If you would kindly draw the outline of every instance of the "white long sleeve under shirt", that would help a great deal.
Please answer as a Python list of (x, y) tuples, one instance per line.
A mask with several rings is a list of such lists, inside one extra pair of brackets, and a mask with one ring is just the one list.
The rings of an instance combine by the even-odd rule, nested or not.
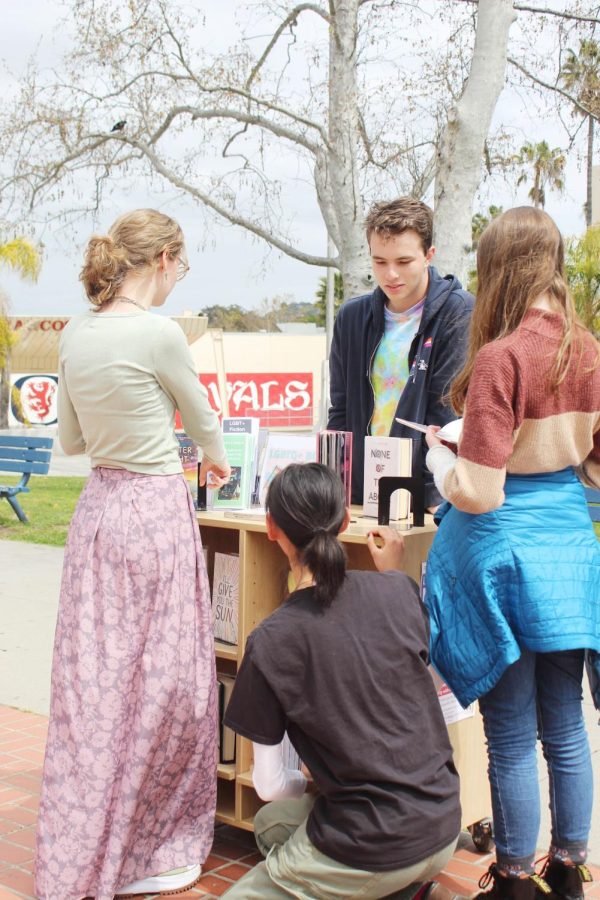
[(282, 744), (272, 745), (264, 745), (253, 742), (254, 762), (252, 777), (254, 786), (260, 798), (266, 801), (270, 801), (282, 799), (298, 799), (304, 794), (308, 780), (301, 771), (284, 768), (283, 759)]

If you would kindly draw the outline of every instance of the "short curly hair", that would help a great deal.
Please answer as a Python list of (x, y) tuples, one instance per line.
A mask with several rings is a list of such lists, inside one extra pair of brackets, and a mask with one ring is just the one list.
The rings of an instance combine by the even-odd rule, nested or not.
[(371, 209), (366, 217), (365, 224), (368, 243), (373, 233), (387, 239), (411, 230), (419, 234), (425, 254), (431, 248), (433, 240), (433, 210), (423, 202), (411, 197), (402, 197), (392, 201), (376, 203)]

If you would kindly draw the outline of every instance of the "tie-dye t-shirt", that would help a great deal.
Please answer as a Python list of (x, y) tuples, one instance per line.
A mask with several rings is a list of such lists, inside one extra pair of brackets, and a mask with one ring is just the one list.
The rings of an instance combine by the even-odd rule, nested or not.
[(425, 299), (404, 312), (396, 314), (385, 307), (385, 330), (375, 355), (371, 375), (371, 381), (374, 391), (375, 402), (370, 432), (373, 435), (389, 435), (400, 396), (408, 378), (408, 354), (411, 343), (418, 329)]

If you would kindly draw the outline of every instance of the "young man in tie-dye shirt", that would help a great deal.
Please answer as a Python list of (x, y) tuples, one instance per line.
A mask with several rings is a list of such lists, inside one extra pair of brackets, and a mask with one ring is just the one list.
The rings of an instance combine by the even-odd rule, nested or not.
[(330, 357), (330, 409), (328, 427), (353, 432), (352, 501), (361, 504), (363, 496), (364, 436), (370, 434), (410, 437), (415, 441), (415, 465), (421, 465), (426, 485), (426, 505), (433, 509), (441, 500), (424, 462), (426, 447), (419, 433), (398, 423), (396, 417), (425, 424), (443, 425), (456, 417), (444, 398), (450, 383), (463, 365), (473, 298), (453, 275), (442, 277), (431, 264), (435, 251), (432, 241), (433, 213), (427, 205), (412, 198), (401, 198), (390, 203), (376, 204), (367, 216), (366, 227), (376, 288), (372, 293), (350, 300), (341, 307), (336, 320)]

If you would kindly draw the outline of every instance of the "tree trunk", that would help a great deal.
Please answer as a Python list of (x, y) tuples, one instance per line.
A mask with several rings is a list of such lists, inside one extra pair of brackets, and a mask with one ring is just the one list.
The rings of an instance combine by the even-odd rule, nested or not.
[(533, 192), (534, 196), (534, 207), (539, 208), (544, 206), (544, 202), (541, 185), (541, 164), (536, 163), (534, 171), (535, 171), (535, 175)]
[(10, 355), (10, 350), (7, 350), (6, 360), (4, 365), (0, 372), (0, 429), (7, 429), (9, 426), (8, 416), (11, 396), (11, 378)]
[(481, 169), (484, 146), (498, 98), (504, 85), (509, 29), (516, 16), (511, 0), (479, 0), (474, 51), (468, 78), (459, 101), (450, 113), (439, 151), (435, 191), (434, 239), (437, 249), (435, 263), (443, 274), (453, 272), (464, 282), (466, 278), (467, 256), (471, 246), (471, 228), (474, 197), (481, 181)]
[(329, 52), (329, 71), (328, 148), (317, 160), (315, 177), (320, 207), (330, 236), (337, 248), (339, 256), (339, 266), (343, 279), (345, 299), (364, 292), (369, 286), (370, 264), (363, 223), (364, 213), (358, 178), (358, 167), (356, 153), (359, 127), (358, 91), (356, 74), (359, 0), (338, 0), (332, 4)]
[(592, 183), (593, 161), (594, 139), (594, 116), (588, 115), (588, 137), (586, 175), (586, 192), (585, 215), (586, 229), (592, 225)]

